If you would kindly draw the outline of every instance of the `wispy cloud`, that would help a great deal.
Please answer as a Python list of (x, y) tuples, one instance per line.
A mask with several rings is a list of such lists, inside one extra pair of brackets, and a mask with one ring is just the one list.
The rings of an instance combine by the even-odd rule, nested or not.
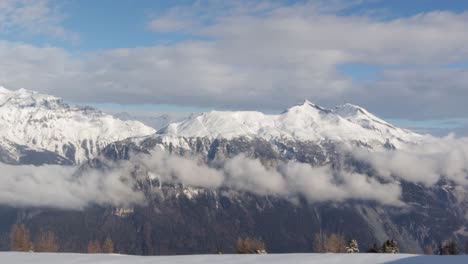
[(461, 186), (468, 187), (468, 138), (456, 138), (452, 136), (448, 136), (443, 138), (429, 137), (419, 144), (410, 145), (403, 149), (393, 151), (389, 151), (382, 149), (371, 152), (354, 149), (351, 151), (354, 157), (360, 160), (368, 162), (373, 166), (377, 173), (377, 175), (391, 180), (396, 179), (400, 179), (415, 183), (423, 184), (427, 187), (432, 186), (440, 180), (444, 179)]
[[(311, 203), (322, 202), (373, 201), (384, 205), (403, 206), (401, 181), (422, 185), (427, 188), (433, 187), (443, 180), (455, 190), (460, 201), (466, 197), (468, 186), (468, 138), (456, 138), (452, 137), (438, 138), (428, 136), (417, 144), (410, 143), (398, 150), (376, 149), (371, 150), (353, 146), (343, 146), (342, 157), (349, 157), (368, 165), (373, 169), (365, 173), (345, 162), (337, 166), (325, 165), (313, 167), (309, 164), (292, 161), (280, 161), (270, 162), (241, 155), (209, 164), (202, 157), (186, 155), (182, 156), (172, 155), (157, 148), (149, 154), (132, 155), (130, 159), (116, 162), (103, 160), (104, 168), (88, 168), (77, 172), (73, 167), (47, 166), (38, 167), (28, 166), (13, 166), (0, 164), (0, 168), (4, 173), (0, 180), (0, 204), (25, 207), (50, 207), (70, 209), (82, 209), (94, 204), (118, 206), (128, 206), (145, 203), (145, 196), (142, 190), (158, 192), (161, 185), (171, 185), (201, 188), (212, 190), (220, 188), (278, 197), (294, 201), (299, 197), (305, 197)], [(152, 188), (138, 188), (138, 181), (147, 184), (153, 180)]]
[[(321, 1), (302, 2), (293, 4), (271, 1), (243, 3), (214, 1), (218, 4), (198, 2), (198, 6), (177, 7), (155, 17), (148, 23), (157, 25), (152, 29), (161, 32), (184, 32), (201, 37), (184, 39), (174, 44), (107, 50), (82, 54), (74, 54), (59, 48), (41, 47), (2, 41), (0, 82), (10, 88), (24, 87), (41, 91), (46, 91), (73, 101), (92, 102), (171, 104), (236, 109), (283, 109), (306, 98), (327, 106), (348, 102), (362, 105), (384, 116), (414, 118), (467, 116), (468, 107), (463, 100), (468, 94), (465, 68), (447, 68), (447, 64), (462, 63), (468, 60), (468, 14), (436, 11), (414, 15), (410, 17), (381, 20), (365, 15), (344, 15), (338, 12), (347, 6), (345, 1), (337, 1), (335, 6), (326, 5)], [(353, 65), (357, 64), (378, 68), (377, 78), (365, 83), (358, 83), (340, 71), (340, 65)], [(213, 16), (211, 10), (222, 10), (221, 15)], [(181, 12), (179, 21), (176, 10)]]
[(126, 206), (138, 203), (144, 203), (144, 197), (142, 193), (134, 189), (134, 179), (130, 177), (130, 172), (128, 167), (120, 167), (121, 171), (116, 170), (112, 171), (103, 171), (91, 170), (77, 176), (75, 167), (70, 167), (47, 165), (37, 167), (24, 165), (20, 166), (13, 166), (0, 163), (0, 168), (3, 172), (3, 176), (0, 179), (0, 204), (21, 207), (49, 207), (65, 209), (82, 209), (94, 204), (103, 205)]
[(0, 3), (0, 32), (7, 33), (15, 32), (16, 34), (37, 35), (44, 35), (63, 40), (74, 42), (78, 41), (79, 37), (78, 34), (65, 29), (61, 24), (64, 18), (64, 16), (56, 1), (50, 0), (2, 0)]
[(105, 205), (126, 207), (145, 203), (146, 199), (142, 189), (137, 187), (137, 180), (148, 185), (150, 180), (157, 181), (148, 192), (158, 192), (159, 185), (180, 185), (214, 190), (222, 187), (242, 192), (280, 197), (294, 201), (300, 196), (307, 198), (311, 202), (361, 200), (369, 200), (388, 205), (400, 206), (404, 204), (400, 201), (401, 189), (397, 183), (384, 183), (365, 175), (333, 170), (330, 166), (316, 167), (291, 161), (272, 167), (265, 166), (260, 160), (252, 159), (242, 155), (226, 160), (214, 167), (209, 166), (197, 157), (180, 157), (160, 151), (155, 151), (148, 155), (135, 155), (129, 161), (109, 162), (104, 169), (87, 169), (78, 171), (73, 167), (50, 166), (15, 166), (0, 164), (4, 176), (0, 177), (0, 204), (21, 207), (47, 207), (80, 210), (92, 205)]

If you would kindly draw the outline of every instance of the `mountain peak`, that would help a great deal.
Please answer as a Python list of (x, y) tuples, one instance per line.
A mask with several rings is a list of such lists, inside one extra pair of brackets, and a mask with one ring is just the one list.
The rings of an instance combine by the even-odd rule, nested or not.
[(12, 93), (12, 91), (8, 89), (3, 86), (0, 86), (0, 94), (7, 94)]
[(409, 141), (417, 134), (397, 128), (374, 116), (361, 107), (350, 104), (337, 107), (335, 111), (323, 108), (306, 100), (301, 104), (291, 107), (281, 114), (277, 115), (271, 115), (258, 112), (241, 111), (233, 112), (214, 111), (190, 118), (178, 123), (173, 123), (157, 132), (158, 135), (170, 140), (180, 137), (191, 138), (195, 137), (224, 138), (229, 139), (238, 137), (261, 138), (268, 140), (283, 139), (305, 141), (317, 141), (330, 140), (339, 142), (348, 141), (359, 141), (371, 145), (375, 143), (384, 144), (388, 141), (397, 144), (404, 141)]
[(57, 97), (45, 94), (39, 93), (34, 91), (21, 88), (17, 90), (10, 90), (0, 86), (0, 94), (0, 103), (4, 108), (8, 105), (12, 107), (28, 108), (29, 107), (38, 108), (53, 109), (70, 108), (68, 104), (64, 103), (62, 99)]
[(319, 108), (323, 108), (319, 106), (306, 99), (305, 99), (302, 104), (295, 105), (297, 106), (310, 107)]
[(15, 91), (0, 88), (0, 136), (18, 145), (26, 146), (35, 149), (41, 149), (54, 152), (75, 162), (81, 162), (94, 157), (109, 143), (130, 137), (141, 136), (152, 134), (156, 131), (137, 121), (123, 121), (94, 109), (87, 107), (71, 107), (60, 98), (26, 89), (19, 89)]
[(282, 114), (289, 113), (310, 113), (312, 109), (315, 113), (318, 109), (319, 114), (321, 112), (327, 113), (331, 112), (331, 111), (309, 101), (310, 100), (305, 99), (303, 102), (303, 103), (298, 104), (289, 108), (282, 113)]

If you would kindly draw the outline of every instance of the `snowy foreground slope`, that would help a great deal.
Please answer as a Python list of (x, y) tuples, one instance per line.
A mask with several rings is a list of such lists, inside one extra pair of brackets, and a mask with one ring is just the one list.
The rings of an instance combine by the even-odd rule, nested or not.
[(199, 263), (208, 264), (220, 264), (227, 263), (231, 264), (254, 263), (263, 264), (261, 263), (275, 264), (284, 263), (333, 264), (337, 263), (356, 264), (387, 263), (403, 264), (408, 263), (416, 264), (449, 263), (468, 263), (468, 255), (450, 256), (427, 256), (404, 254), (281, 254), (259, 255), (196, 255), (174, 256), (137, 256), (115, 255), (87, 254), (43, 253), (29, 253), (1, 252), (0, 257), (0, 263), (19, 264), (55, 264), (70, 263), (77, 264), (88, 263), (111, 264), (129, 263), (136, 264), (150, 263), (169, 264), (195, 264)]

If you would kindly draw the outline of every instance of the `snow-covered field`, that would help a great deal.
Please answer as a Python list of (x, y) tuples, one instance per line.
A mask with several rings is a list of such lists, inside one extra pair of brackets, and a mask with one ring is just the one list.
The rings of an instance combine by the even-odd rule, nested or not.
[(453, 263), (468, 263), (468, 255), (448, 256), (425, 256), (405, 254), (280, 254), (258, 255), (196, 255), (174, 256), (133, 256), (119, 255), (85, 254), (51, 253), (30, 253), (0, 252), (0, 263), (11, 264), (25, 263), (26, 264), (79, 264), (86, 263), (109, 264), (131, 263), (132, 264), (154, 263), (163, 264), (195, 264), (199, 263), (208, 264), (241, 264), (245, 263), (274, 264), (281, 263), (296, 264), (305, 263), (309, 264), (313, 263), (322, 264), (342, 264), (340, 263), (353, 264), (388, 263), (403, 264), (423, 264), (442, 263), (446, 264)]

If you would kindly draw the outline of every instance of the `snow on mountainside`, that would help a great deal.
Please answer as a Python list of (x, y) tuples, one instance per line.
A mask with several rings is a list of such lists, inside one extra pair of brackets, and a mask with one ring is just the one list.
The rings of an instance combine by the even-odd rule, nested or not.
[[(0, 148), (7, 149), (12, 158), (20, 159), (12, 146), (19, 145), (35, 150), (44, 150), (53, 152), (74, 162), (80, 163), (97, 155), (100, 150), (110, 143), (130, 137), (141, 136), (152, 134), (155, 130), (137, 121), (123, 121), (89, 107), (77, 107), (68, 105), (59, 98), (23, 89), (13, 91), (0, 87)], [(5, 146), (2, 142), (9, 142)]]
[(403, 137), (407, 134), (412, 132), (408, 130), (404, 129), (398, 128), (379, 118), (375, 116), (370, 113), (365, 109), (361, 107), (349, 103), (347, 104), (335, 107), (334, 112), (344, 118), (351, 122), (358, 124), (364, 128), (383, 132), (383, 136), (388, 133), (396, 135), (399, 135), (399, 137)]
[(200, 114), (199, 113), (181, 112), (118, 112), (108, 111), (108, 113), (124, 121), (129, 120), (137, 120), (157, 130), (163, 128), (172, 123), (184, 121), (185, 119), (194, 117)]
[(230, 139), (240, 137), (254, 138), (259, 137), (267, 140), (280, 139), (317, 142), (329, 140), (336, 142), (357, 141), (370, 145), (390, 143), (397, 147), (407, 142), (415, 142), (423, 136), (406, 130), (395, 127), (369, 113), (365, 109), (349, 104), (339, 106), (334, 110), (325, 109), (305, 100), (303, 104), (291, 107), (280, 115), (269, 115), (259, 112), (248, 111), (226, 112), (214, 111), (190, 118), (182, 122), (171, 124), (156, 133), (174, 144), (177, 137), (191, 138), (195, 137), (222, 138)]

